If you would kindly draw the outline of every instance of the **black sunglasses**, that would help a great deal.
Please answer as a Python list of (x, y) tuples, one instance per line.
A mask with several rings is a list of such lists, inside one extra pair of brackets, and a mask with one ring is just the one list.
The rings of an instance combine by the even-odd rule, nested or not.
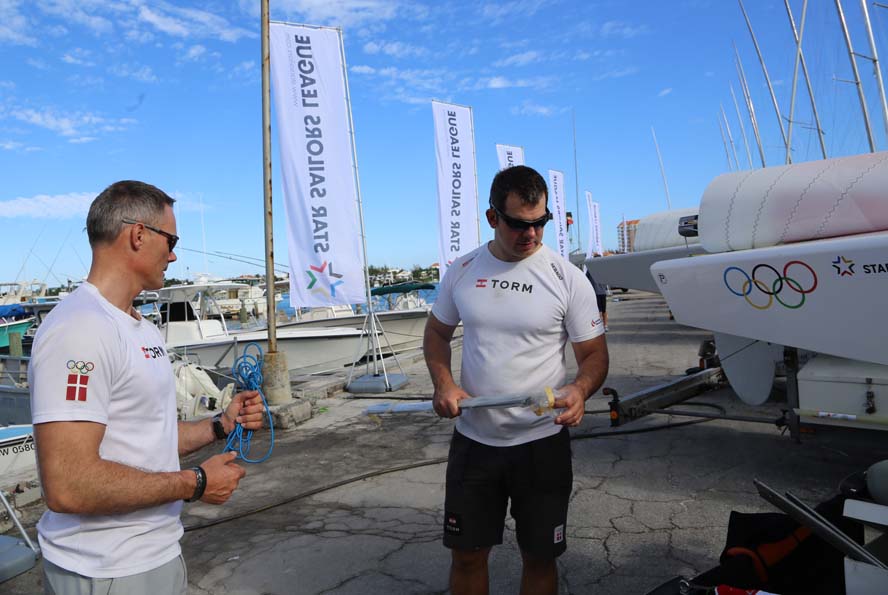
[(126, 224), (139, 224), (148, 229), (165, 237), (167, 241), (170, 253), (172, 253), (179, 240), (179, 236), (170, 233), (153, 226), (146, 224), (147, 223), (125, 218), (121, 221)]
[(546, 213), (544, 216), (532, 221), (528, 221), (511, 217), (501, 212), (501, 211), (491, 204), (490, 206), (495, 212), (507, 225), (507, 226), (516, 231), (525, 231), (531, 227), (538, 229), (543, 228), (553, 217), (552, 213), (546, 207)]

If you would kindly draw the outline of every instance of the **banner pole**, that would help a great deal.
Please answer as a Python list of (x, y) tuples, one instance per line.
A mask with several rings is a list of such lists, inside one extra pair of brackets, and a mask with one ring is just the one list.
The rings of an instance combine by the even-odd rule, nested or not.
[(270, 78), (269, 13), (269, 0), (261, 0), (261, 50), (262, 67), (261, 77), (262, 111), (263, 162), (264, 226), (265, 240), (267, 345), (268, 349), (263, 358), (263, 386), (267, 401), (271, 405), (280, 405), (288, 402), (292, 399), (286, 353), (277, 351), (275, 294), (272, 193), (271, 160)]
[(476, 206), (475, 210), (477, 229), (477, 238), (476, 247), (479, 247), (481, 243), (480, 222), (480, 215), (479, 211), (480, 203), (478, 189), (478, 182), (477, 165), (474, 124), (474, 116), (472, 107), (468, 106), (472, 132), (472, 144), (473, 152), (472, 159), (474, 171)]

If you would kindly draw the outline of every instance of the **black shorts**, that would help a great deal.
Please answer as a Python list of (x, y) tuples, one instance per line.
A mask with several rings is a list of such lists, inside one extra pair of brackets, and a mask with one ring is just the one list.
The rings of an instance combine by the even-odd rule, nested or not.
[(596, 298), (599, 312), (603, 315), (606, 311), (606, 301), (607, 295), (600, 295), (596, 294)]
[(444, 545), (449, 548), (464, 550), (477, 550), (502, 543), (507, 504), (511, 500), (511, 514), (516, 522), (516, 537), (522, 551), (540, 558), (553, 559), (566, 551), (567, 512), (573, 481), (569, 432), (566, 427), (556, 435), (516, 446), (494, 447), (476, 442), (455, 431), (451, 443), (447, 469), (444, 526)]

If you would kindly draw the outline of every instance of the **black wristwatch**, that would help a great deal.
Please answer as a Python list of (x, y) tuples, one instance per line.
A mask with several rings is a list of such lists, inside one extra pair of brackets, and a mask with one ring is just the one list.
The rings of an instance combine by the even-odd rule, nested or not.
[(220, 440), (228, 438), (228, 434), (225, 430), (222, 421), (222, 413), (218, 413), (212, 418), (212, 422), (214, 434), (216, 439)]
[(196, 483), (195, 490), (190, 499), (185, 499), (185, 502), (194, 502), (200, 500), (204, 493), (206, 488), (207, 479), (206, 478), (206, 474), (202, 467), (199, 466), (189, 469), (196, 473)]

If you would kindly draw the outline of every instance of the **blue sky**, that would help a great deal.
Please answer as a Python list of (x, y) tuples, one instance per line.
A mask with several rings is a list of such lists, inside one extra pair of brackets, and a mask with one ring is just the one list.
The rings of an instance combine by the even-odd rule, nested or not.
[[(569, 207), (579, 221), (583, 250), (589, 233), (582, 191), (590, 190), (601, 205), (605, 247), (616, 247), (616, 223), (666, 209), (666, 201), (650, 128), (655, 127), (666, 170), (673, 208), (697, 206), (707, 183), (730, 169), (717, 122), (723, 104), (743, 168), (749, 167), (729, 86), (734, 85), (750, 144), (753, 138), (735, 71), (732, 42), (736, 42), (748, 80), (769, 165), (783, 164), (784, 150), (772, 103), (741, 12), (734, 0), (609, 1), (515, 0), (504, 2), (415, 2), (396, 0), (271, 0), (272, 19), (343, 27), (370, 262), (408, 268), (437, 261), (437, 213), (431, 98), (473, 106), (481, 204), (497, 167), (495, 143), (523, 145), (528, 164), (544, 173), (550, 168), (564, 171)], [(0, 281), (37, 278), (53, 284), (85, 276), (90, 256), (83, 225), (90, 200), (108, 184), (123, 178), (151, 182), (176, 197), (181, 249), (168, 274), (184, 278), (203, 271), (222, 276), (262, 272), (258, 267), (198, 253), (202, 248), (256, 258), (263, 254), (259, 1), (0, 0), (0, 253)], [(804, 32), (804, 48), (830, 157), (869, 151), (856, 93), (849, 64), (833, 1), (810, 1)], [(789, 112), (794, 46), (782, 0), (746, 0), (784, 118)], [(793, 136), (795, 161), (820, 159), (808, 97), (800, 78)], [(871, 65), (859, 62), (878, 150), (888, 148)], [(843, 2), (856, 52), (870, 54), (858, 1)], [(287, 252), (275, 143), (275, 237), (278, 256)], [(880, 58), (888, 57), (888, 9), (870, 7)], [(576, 119), (580, 214), (576, 213), (572, 112)], [(798, 26), (802, 1), (790, 0)]]

